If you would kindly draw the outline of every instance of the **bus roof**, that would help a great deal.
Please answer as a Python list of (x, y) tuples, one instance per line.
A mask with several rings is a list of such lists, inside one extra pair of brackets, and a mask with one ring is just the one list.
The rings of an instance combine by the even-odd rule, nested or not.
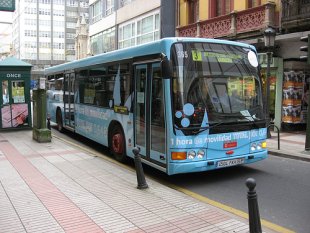
[(255, 47), (251, 45), (244, 43), (226, 40), (214, 39), (201, 38), (181, 37), (171, 37), (165, 38), (159, 40), (136, 46), (122, 49), (116, 50), (110, 52), (104, 53), (89, 57), (50, 67), (45, 69), (44, 74), (48, 75), (56, 73), (63, 72), (79, 68), (79, 69), (93, 65), (101, 64), (101, 63), (117, 61), (117, 60), (130, 59), (139, 56), (151, 55), (152, 54), (166, 53), (167, 56), (170, 57), (170, 48), (173, 43), (180, 42), (196, 42), (219, 43), (240, 46), (249, 48), (256, 51)]

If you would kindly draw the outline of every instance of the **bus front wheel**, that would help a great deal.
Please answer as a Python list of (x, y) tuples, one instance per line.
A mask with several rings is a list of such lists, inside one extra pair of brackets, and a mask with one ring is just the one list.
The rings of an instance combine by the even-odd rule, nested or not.
[(111, 152), (117, 161), (121, 162), (125, 162), (126, 158), (125, 139), (125, 137), (123, 131), (121, 127), (116, 125), (112, 129), (111, 135), (111, 139), (110, 148)]
[(62, 117), (61, 110), (58, 109), (56, 114), (56, 118), (57, 128), (59, 132), (62, 132), (63, 130), (63, 126)]

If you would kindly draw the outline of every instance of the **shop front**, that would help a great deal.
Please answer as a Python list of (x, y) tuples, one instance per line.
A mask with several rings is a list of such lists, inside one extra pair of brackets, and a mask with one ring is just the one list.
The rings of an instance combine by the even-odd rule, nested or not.
[[(282, 117), (282, 110), (281, 112), (282, 100), (283, 70), (283, 59), (278, 57), (272, 57), (270, 66), (269, 87), (270, 94), (268, 104), (269, 102), (269, 117), (271, 121), (272, 122), (273, 122), (275, 126), (281, 129)], [(267, 93), (266, 92), (267, 85), (266, 87), (267, 79), (267, 56), (265, 53), (261, 53), (260, 55), (259, 53), (259, 59), (261, 67), (261, 73), (263, 88), (263, 93)]]
[(0, 81), (1, 83), (0, 94), (3, 98), (0, 98), (0, 130), (9, 129), (13, 129), (32, 128), (31, 108), (30, 87), (30, 82), (31, 76), (30, 74), (32, 65), (12, 57), (10, 57), (0, 62)]
[[(270, 91), (269, 102), (269, 107), (270, 119), (277, 127), (283, 131), (301, 131), (306, 129), (309, 88), (310, 82), (310, 69), (305, 63), (297, 61), (283, 61), (283, 58), (273, 57), (270, 67), (269, 87)], [(261, 65), (262, 69), (261, 71), (264, 93), (266, 93), (266, 65), (261, 57)], [(260, 53), (260, 57), (264, 56)]]

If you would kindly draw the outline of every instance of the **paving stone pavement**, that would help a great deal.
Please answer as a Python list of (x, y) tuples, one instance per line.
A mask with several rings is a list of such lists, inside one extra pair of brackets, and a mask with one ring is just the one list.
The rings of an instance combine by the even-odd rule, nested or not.
[(286, 157), (288, 158), (301, 160), (310, 162), (310, 151), (305, 149), (306, 135), (306, 131), (284, 132), (279, 132), (279, 134), (275, 131), (271, 131), (271, 138), (267, 140), (267, 145), (269, 152), (269, 154), (277, 156)]
[[(136, 172), (105, 159), (94, 156), (65, 142), (53, 137), (51, 143), (38, 143), (32, 139), (32, 131), (0, 132), (0, 233), (6, 233), (25, 232), (30, 233), (45, 232), (72, 232), (76, 233), (83, 232), (87, 233), (104, 232), (126, 232), (130, 233), (151, 232), (205, 232), (249, 232), (248, 220), (244, 219), (205, 203), (151, 179), (147, 180), (149, 188), (144, 190), (137, 189)], [(268, 229), (264, 229), (264, 232), (273, 232)]]

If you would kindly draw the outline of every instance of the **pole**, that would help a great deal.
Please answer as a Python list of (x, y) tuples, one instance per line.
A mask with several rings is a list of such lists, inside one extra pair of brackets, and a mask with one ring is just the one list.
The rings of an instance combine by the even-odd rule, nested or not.
[(143, 170), (142, 164), (139, 152), (140, 152), (140, 149), (136, 147), (134, 147), (132, 151), (133, 151), (134, 155), (134, 160), (136, 172), (137, 178), (137, 184), (138, 182), (137, 188), (140, 189), (146, 189), (148, 188), (148, 184), (146, 183), (145, 176)]
[(267, 129), (267, 138), (271, 138), (270, 129), (269, 124), (270, 126), (270, 69), (271, 57), (271, 53), (269, 50), (267, 53), (267, 62), (266, 79), (266, 111)]
[(310, 151), (310, 89), (307, 91), (308, 95), (308, 99), (307, 114), (307, 125), (306, 134), (305, 149), (306, 151)]
[(257, 199), (257, 194), (255, 189), (256, 185), (256, 183), (255, 179), (251, 178), (248, 178), (246, 181), (246, 185), (248, 188), (248, 195), (247, 193), (248, 202), (249, 222), (250, 233), (262, 233), (260, 217), (258, 204)]

